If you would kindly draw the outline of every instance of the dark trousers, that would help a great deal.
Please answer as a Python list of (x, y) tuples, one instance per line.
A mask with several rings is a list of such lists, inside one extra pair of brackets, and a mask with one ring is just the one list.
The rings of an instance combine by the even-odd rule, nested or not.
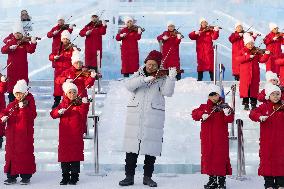
[(129, 74), (123, 74), (124, 77), (129, 77), (131, 75)]
[(239, 75), (234, 75), (234, 77), (235, 81), (239, 81), (240, 77)]
[(21, 174), (17, 175), (19, 174), (15, 175), (10, 175), (10, 173), (7, 173), (7, 178), (10, 179), (15, 179), (20, 176), (22, 179), (27, 180), (25, 179), (30, 179), (32, 176), (32, 174)]
[(9, 93), (8, 95), (9, 103), (13, 102), (15, 99), (15, 97), (13, 93)]
[[(138, 154), (134, 153), (126, 153), (126, 157), (125, 162), (126, 162), (125, 169), (125, 174), (128, 176), (134, 176), (135, 174), (135, 169), (137, 166), (137, 162)], [(153, 177), (152, 176), (154, 169), (154, 165), (156, 158), (155, 156), (145, 155), (144, 166), (143, 165), (144, 172), (144, 176), (151, 177)]]
[(177, 73), (176, 78), (178, 80), (182, 79), (181, 78), (181, 73)]
[(67, 174), (71, 172), (71, 174), (74, 173), (80, 173), (80, 161), (76, 162), (61, 162), (61, 166), (62, 172), (63, 174)]
[[(199, 71), (198, 74), (198, 81), (202, 81), (203, 79), (203, 71)], [(210, 72), (209, 73), (211, 81), (215, 80), (214, 79), (214, 75), (213, 72), (208, 71)]]
[(266, 187), (264, 188), (274, 187), (272, 188), (277, 187), (284, 187), (284, 176), (273, 177), (271, 176), (265, 176), (264, 178), (265, 182), (264, 186)]
[(96, 74), (98, 71), (97, 66), (88, 66), (88, 69), (92, 69), (95, 70)]

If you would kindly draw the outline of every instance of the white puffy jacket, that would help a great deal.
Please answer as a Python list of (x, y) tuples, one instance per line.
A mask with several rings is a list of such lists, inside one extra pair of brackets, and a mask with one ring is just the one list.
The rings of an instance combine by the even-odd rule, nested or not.
[(163, 132), (165, 117), (165, 100), (164, 96), (170, 97), (173, 95), (175, 86), (175, 80), (168, 77), (156, 79), (151, 83), (145, 83), (143, 79), (146, 77), (143, 70), (144, 66), (139, 68), (138, 72), (134, 73), (134, 75), (125, 82), (126, 87), (131, 93), (132, 91), (132, 96), (127, 107), (127, 114), (125, 131), (124, 142), (124, 152), (130, 152), (145, 155), (157, 156), (161, 155), (163, 138)]

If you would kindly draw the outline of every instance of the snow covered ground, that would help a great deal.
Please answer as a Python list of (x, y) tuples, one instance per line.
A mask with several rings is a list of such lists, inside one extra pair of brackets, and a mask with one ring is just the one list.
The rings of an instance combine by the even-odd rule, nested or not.
[[(208, 181), (208, 177), (206, 175), (194, 174), (188, 174), (184, 175), (178, 175), (175, 177), (159, 177), (159, 175), (154, 175), (153, 178), (158, 184), (158, 188), (163, 189), (186, 189), (184, 188), (193, 189), (199, 189), (203, 188), (203, 185)], [(91, 189), (89, 188), (98, 189), (110, 189), (123, 188), (118, 185), (119, 181), (124, 178), (124, 172), (114, 172), (108, 173), (107, 177), (96, 177), (87, 175), (88, 172), (82, 172), (80, 175), (80, 180), (77, 186), (68, 186), (68, 188), (82, 188)], [(39, 172), (34, 175), (31, 180), (31, 184), (27, 186), (22, 186), (18, 184), (10, 186), (2, 185), (1, 181), (7, 178), (0, 172), (0, 188), (3, 189), (31, 188), (38, 189), (44, 189), (48, 188), (53, 189), (58, 189), (67, 188), (64, 186), (60, 186), (59, 183), (61, 180), (61, 176), (60, 172)], [(238, 180), (227, 178), (227, 189), (256, 189), (263, 188), (263, 181), (261, 177), (248, 177), (249, 179), (245, 181), (236, 181)], [(135, 185), (127, 188), (140, 189), (145, 189), (150, 187), (144, 186), (142, 182), (143, 177), (143, 173), (138, 172), (135, 177)], [(20, 179), (17, 180), (20, 181)]]

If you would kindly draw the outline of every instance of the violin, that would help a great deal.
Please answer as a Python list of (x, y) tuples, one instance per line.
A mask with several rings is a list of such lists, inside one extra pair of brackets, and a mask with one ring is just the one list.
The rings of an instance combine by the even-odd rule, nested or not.
[[(252, 31), (246, 31), (242, 30), (242, 31), (238, 33), (244, 33), (242, 34), (247, 33), (248, 33), (252, 36), (254, 32)], [(261, 34), (257, 33), (257, 36), (261, 36)]]
[[(75, 74), (76, 78), (81, 76), (85, 77), (89, 77), (90, 76), (92, 71), (94, 71), (94, 70), (86, 68), (82, 68), (82, 69), (76, 71)], [(102, 74), (101, 76), (98, 72), (96, 77), (102, 78)]]
[[(20, 45), (27, 42), (30, 42), (32, 37), (28, 36), (23, 36), (22, 38), (17, 41), (17, 45)], [(41, 38), (40, 37), (36, 37), (35, 36), (36, 40), (41, 40)]]
[(214, 109), (213, 107), (214, 112), (219, 112), (224, 111), (222, 110), (228, 108), (230, 111), (230, 113), (233, 113), (234, 111), (232, 107), (230, 107), (228, 103), (224, 103), (224, 102), (220, 100), (218, 103), (217, 101), (217, 103), (214, 107)]
[(284, 103), (281, 101), (279, 101), (279, 102), (273, 105), (273, 110), (276, 111), (284, 111)]
[(136, 25), (132, 25), (129, 29), (128, 27), (129, 30), (138, 32), (138, 28), (140, 28), (142, 32), (145, 32), (145, 29), (140, 26)]
[(63, 49), (66, 50), (67, 50), (74, 47), (77, 48), (78, 51), (81, 51), (81, 49), (76, 45), (70, 42), (66, 47), (66, 48)]
[(277, 32), (275, 36), (275, 37), (279, 38), (277, 37), (283, 37), (284, 35), (284, 33), (282, 32)]
[[(96, 21), (92, 21), (87, 24), (87, 26), (91, 26), (94, 22), (94, 27), (98, 27), (102, 25), (102, 20), (94, 20)], [(108, 20), (103, 20), (108, 23), (110, 21)]]
[[(72, 105), (76, 106), (80, 106), (83, 102), (82, 101), (82, 97), (78, 96), (76, 98), (72, 100), (69, 106)], [(88, 101), (89, 103), (93, 101), (93, 100), (88, 98)]]
[(76, 27), (76, 24), (64, 24), (62, 26), (61, 25), (59, 30), (61, 31), (62, 30), (68, 30), (70, 26), (71, 25), (71, 26)]
[(175, 29), (169, 33), (171, 34), (169, 35), (176, 37), (178, 33), (179, 34), (181, 35), (181, 39), (182, 38), (184, 38), (184, 35), (182, 35), (183, 34), (176, 29)]
[[(165, 77), (169, 75), (169, 70), (167, 69), (160, 69), (152, 73), (150, 73), (150, 76), (152, 76), (156, 78), (158, 78)], [(184, 71), (182, 68), (181, 70), (177, 70), (177, 72), (178, 74), (183, 73), (184, 73)]]
[(266, 49), (262, 49), (258, 47), (253, 47), (250, 51), (253, 55), (260, 54), (260, 55), (265, 54)]
[[(204, 28), (202, 28), (201, 32), (213, 31), (215, 29), (213, 28), (217, 26), (207, 25), (209, 26), (207, 26)], [(223, 28), (218, 26), (217, 25), (218, 29), (222, 29)]]

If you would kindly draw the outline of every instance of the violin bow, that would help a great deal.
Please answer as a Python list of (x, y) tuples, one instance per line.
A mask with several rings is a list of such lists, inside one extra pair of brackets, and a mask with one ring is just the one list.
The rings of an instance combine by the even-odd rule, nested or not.
[(266, 120), (273, 115), (278, 111), (284, 106), (284, 104), (283, 104), (280, 106), (269, 115)]

